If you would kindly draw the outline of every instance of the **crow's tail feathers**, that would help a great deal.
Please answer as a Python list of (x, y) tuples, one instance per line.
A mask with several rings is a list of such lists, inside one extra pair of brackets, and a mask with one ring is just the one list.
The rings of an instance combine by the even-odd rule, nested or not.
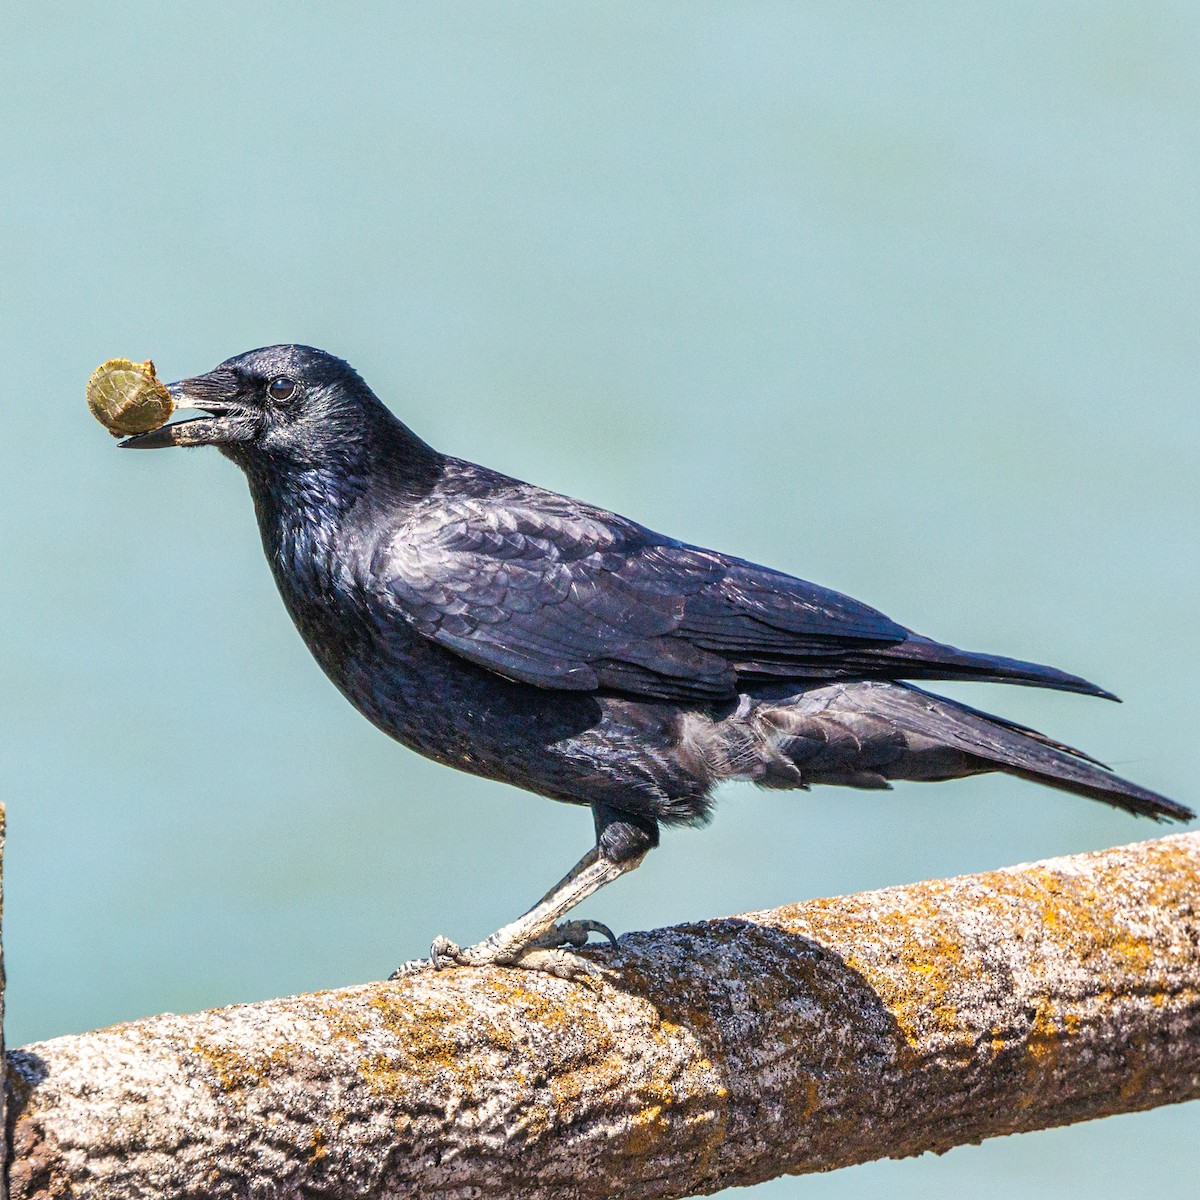
[(888, 786), (888, 780), (943, 780), (1000, 771), (1094, 799), (1155, 820), (1191, 820), (1195, 814), (1188, 808), (1118, 776), (1092, 757), (1028, 728), (905, 684), (871, 680), (825, 685), (788, 696), (762, 697), (748, 722), (736, 713), (714, 727), (692, 747), (692, 757), (705, 762), (716, 779), (736, 774), (772, 788), (825, 783), (871, 788)]
[(872, 710), (878, 712), (878, 701), (902, 730), (918, 739), (928, 737), (980, 760), (980, 770), (998, 770), (1099, 801), (1152, 819), (1188, 821), (1196, 816), (1191, 809), (1121, 777), (1090, 756), (1031, 729), (908, 685), (895, 685), (872, 695)]

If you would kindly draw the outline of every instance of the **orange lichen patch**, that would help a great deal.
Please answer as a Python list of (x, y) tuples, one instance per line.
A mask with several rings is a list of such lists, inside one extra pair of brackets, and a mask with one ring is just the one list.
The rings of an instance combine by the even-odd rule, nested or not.
[[(1136, 888), (1154, 908), (1165, 911), (1178, 910), (1185, 914), (1194, 913), (1197, 900), (1195, 880), (1200, 867), (1195, 847), (1186, 840), (1187, 834), (1141, 844), (1135, 847), (1137, 853)], [(1129, 888), (1131, 884), (1129, 865), (1121, 860), (1100, 867), (1101, 890), (1110, 894)]]
[(328, 1150), (325, 1135), (319, 1127), (314, 1127), (311, 1133), (307, 1162), (309, 1166), (313, 1166), (328, 1156)]
[[(999, 873), (987, 878), (1000, 884), (997, 890), (1021, 904), (1027, 915), (1023, 931), (1040, 937), (1056, 949), (1089, 966), (1106, 965), (1137, 974), (1143, 973), (1154, 958), (1154, 949), (1141, 934), (1130, 929), (1121, 916), (1121, 906), (1111, 892), (1097, 886), (1085, 876), (1066, 875), (1042, 867), (1031, 867), (1020, 875)], [(1034, 917), (1040, 925), (1032, 925), (1028, 917)], [(1099, 957), (1103, 963), (1088, 962)]]
[(337, 1040), (356, 1041), (371, 1027), (369, 1022), (365, 1021), (357, 1009), (346, 1005), (339, 1006), (323, 1005), (316, 1009), (316, 1013), (322, 1018), (328, 1038)]
[(556, 1112), (565, 1112), (578, 1104), (582, 1099), (600, 1097), (623, 1080), (627, 1068), (620, 1055), (611, 1052), (599, 1057), (590, 1057), (569, 1066), (564, 1070), (555, 1073), (548, 1081), (548, 1088)]
[(395, 1057), (387, 1054), (380, 1053), (365, 1058), (358, 1063), (358, 1072), (371, 1090), (378, 1096), (398, 1102), (403, 1102), (411, 1090), (410, 1077), (398, 1069)]
[[(364, 1057), (358, 1064), (359, 1073), (376, 1093), (395, 1099), (403, 1099), (414, 1085), (434, 1085), (437, 1089), (472, 1090), (507, 1061), (522, 1038), (521, 1013), (481, 1002), (484, 997), (467, 992), (467, 984), (479, 985), (479, 975), (473, 972), (469, 977), (448, 982), (457, 983), (463, 990), (446, 989), (433, 1001), (391, 988), (379, 991), (365, 1002), (369, 1014), (339, 1026), (341, 1036), (363, 1039), (372, 1031), (385, 1033), (394, 1048)], [(524, 998), (543, 1020), (555, 1020), (552, 1003), (529, 991)], [(493, 1014), (503, 1013), (501, 1021)]]
[(551, 1030), (567, 1028), (579, 1014), (570, 1012), (566, 1007), (531, 989), (526, 982), (527, 974), (512, 970), (490, 972), (484, 984), (484, 990), (489, 994), (514, 1007), (523, 1020), (533, 1022)]
[(1037, 1084), (1040, 1078), (1052, 1069), (1059, 1056), (1066, 1022), (1060, 1020), (1049, 1002), (1041, 1001), (1035, 1008), (1034, 1015), (1025, 1039), (1028, 1084), (1027, 1093), (1031, 1101), (1037, 1099)]
[[(891, 908), (857, 903), (857, 896), (840, 901), (813, 901), (803, 907), (794, 906), (788, 914), (792, 927), (826, 946), (835, 948), (847, 966), (862, 976), (890, 1012), (910, 1048), (915, 1047), (930, 1030), (955, 1038), (966, 1034), (953, 998), (962, 971), (978, 964), (967, 963), (968, 950), (961, 932), (941, 917), (939, 888), (931, 888), (932, 895), (922, 896), (914, 911), (911, 903)], [(887, 954), (879, 954), (880, 947), (886, 947)]]
[(203, 1063), (208, 1072), (214, 1076), (222, 1091), (230, 1094), (261, 1086), (268, 1082), (273, 1070), (287, 1067), (293, 1058), (288, 1047), (281, 1046), (265, 1052), (246, 1053), (235, 1050), (226, 1045), (216, 1044), (204, 1041), (195, 1041), (190, 1049)]
[(1128, 1048), (1128, 1056), (1126, 1062), (1128, 1072), (1118, 1091), (1118, 1102), (1125, 1107), (1129, 1105), (1148, 1090), (1147, 1086), (1153, 1072), (1148, 1062), (1148, 1049), (1146, 1036), (1142, 1035), (1133, 1039)]
[(670, 1110), (675, 1100), (674, 1092), (668, 1083), (652, 1080), (642, 1089), (643, 1095), (647, 1101), (639, 1111), (633, 1115), (626, 1133), (628, 1152), (637, 1157), (643, 1157), (651, 1153), (655, 1144), (672, 1135), (673, 1125), (669, 1118)]
[(478, 1064), (468, 1056), (460, 1054), (468, 1043), (454, 1034), (462, 1032), (451, 1024), (428, 1018), (413, 1020), (402, 1032), (394, 1051), (377, 1053), (363, 1058), (358, 1065), (359, 1073), (372, 1089), (382, 1096), (403, 1100), (415, 1082), (429, 1082), (443, 1075), (467, 1082), (478, 1069)]
[[(1084, 1024), (1084, 1016), (1068, 1007), (1060, 1011), (1050, 999), (1043, 999), (1037, 1004), (1022, 1047), (1024, 1058), (1024, 1084), (1017, 1098), (1017, 1107), (1021, 1110), (1036, 1108), (1057, 1091), (1056, 1072), (1078, 1068), (1075, 1040)], [(1109, 1049), (1116, 1064), (1106, 1070), (1121, 1079), (1115, 1090), (1119, 1111), (1132, 1106), (1132, 1101), (1145, 1093), (1150, 1075), (1148, 1042), (1144, 1033), (1132, 1029), (1125, 1044)], [(1105, 1011), (1113, 1002), (1113, 995), (1107, 994), (1102, 999)]]
[(963, 947), (945, 936), (939, 935), (906, 943), (905, 952), (910, 956), (905, 964), (923, 983), (922, 988), (901, 989), (892, 1010), (901, 1029), (910, 1041), (914, 1039), (922, 1016), (930, 1016), (937, 1030), (948, 1035), (961, 1032), (957, 1005), (951, 1000), (955, 974), (963, 958)]
[(358, 1074), (375, 1094), (402, 1104), (417, 1088), (430, 1087), (451, 1096), (473, 1091), (483, 1079), (495, 1073), (517, 1045), (524, 1022), (516, 1006), (485, 1002), (486, 990), (511, 990), (524, 1004), (531, 1017), (552, 1024), (563, 1024), (571, 1018), (549, 1001), (517, 983), (495, 982), (518, 973), (502, 971), (447, 972), (432, 989), (429, 980), (412, 980), (366, 988), (322, 993), (306, 998), (302, 1016), (316, 1020), (326, 1039), (352, 1043), (371, 1051), (355, 1059)]
[(799, 1118), (801, 1122), (807, 1122), (818, 1110), (820, 1106), (820, 1089), (816, 1079), (810, 1078), (804, 1081), (804, 1105)]

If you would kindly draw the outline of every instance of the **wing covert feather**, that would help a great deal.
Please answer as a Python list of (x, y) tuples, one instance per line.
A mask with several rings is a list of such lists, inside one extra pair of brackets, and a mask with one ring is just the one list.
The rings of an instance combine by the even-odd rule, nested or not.
[(606, 689), (659, 698), (709, 700), (735, 694), (739, 668), (763, 674), (804, 675), (803, 660), (904, 640), (908, 632), (876, 611), (845, 596), (753, 564), (666, 539), (620, 517), (532, 488), (507, 497), (456, 497), (407, 514), (380, 543), (371, 563), (371, 580), (419, 632), (469, 660), (505, 676), (542, 687), (588, 690)]

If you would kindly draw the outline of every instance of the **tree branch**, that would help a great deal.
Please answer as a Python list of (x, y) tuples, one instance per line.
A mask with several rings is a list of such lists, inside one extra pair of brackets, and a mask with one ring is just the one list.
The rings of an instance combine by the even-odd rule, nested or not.
[(1200, 1096), (1200, 834), (1186, 834), (1108, 851), (629, 936), (618, 953), (592, 952), (611, 970), (607, 981), (575, 983), (516, 970), (462, 969), (181, 1017), (169, 1015), (29, 1046), (9, 1054), (12, 1200), (36, 1197), (446, 1197), (677, 1197), (889, 1156), (901, 1156)]

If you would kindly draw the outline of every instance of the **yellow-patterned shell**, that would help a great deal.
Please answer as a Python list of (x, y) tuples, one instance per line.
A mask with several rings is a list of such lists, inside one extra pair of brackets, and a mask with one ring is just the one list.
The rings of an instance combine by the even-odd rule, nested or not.
[(86, 386), (86, 400), (93, 414), (114, 436), (124, 436), (154, 431), (168, 422), (174, 410), (174, 404), (166, 388), (157, 378), (153, 362), (136, 363), (126, 359), (111, 359), (94, 371)]

